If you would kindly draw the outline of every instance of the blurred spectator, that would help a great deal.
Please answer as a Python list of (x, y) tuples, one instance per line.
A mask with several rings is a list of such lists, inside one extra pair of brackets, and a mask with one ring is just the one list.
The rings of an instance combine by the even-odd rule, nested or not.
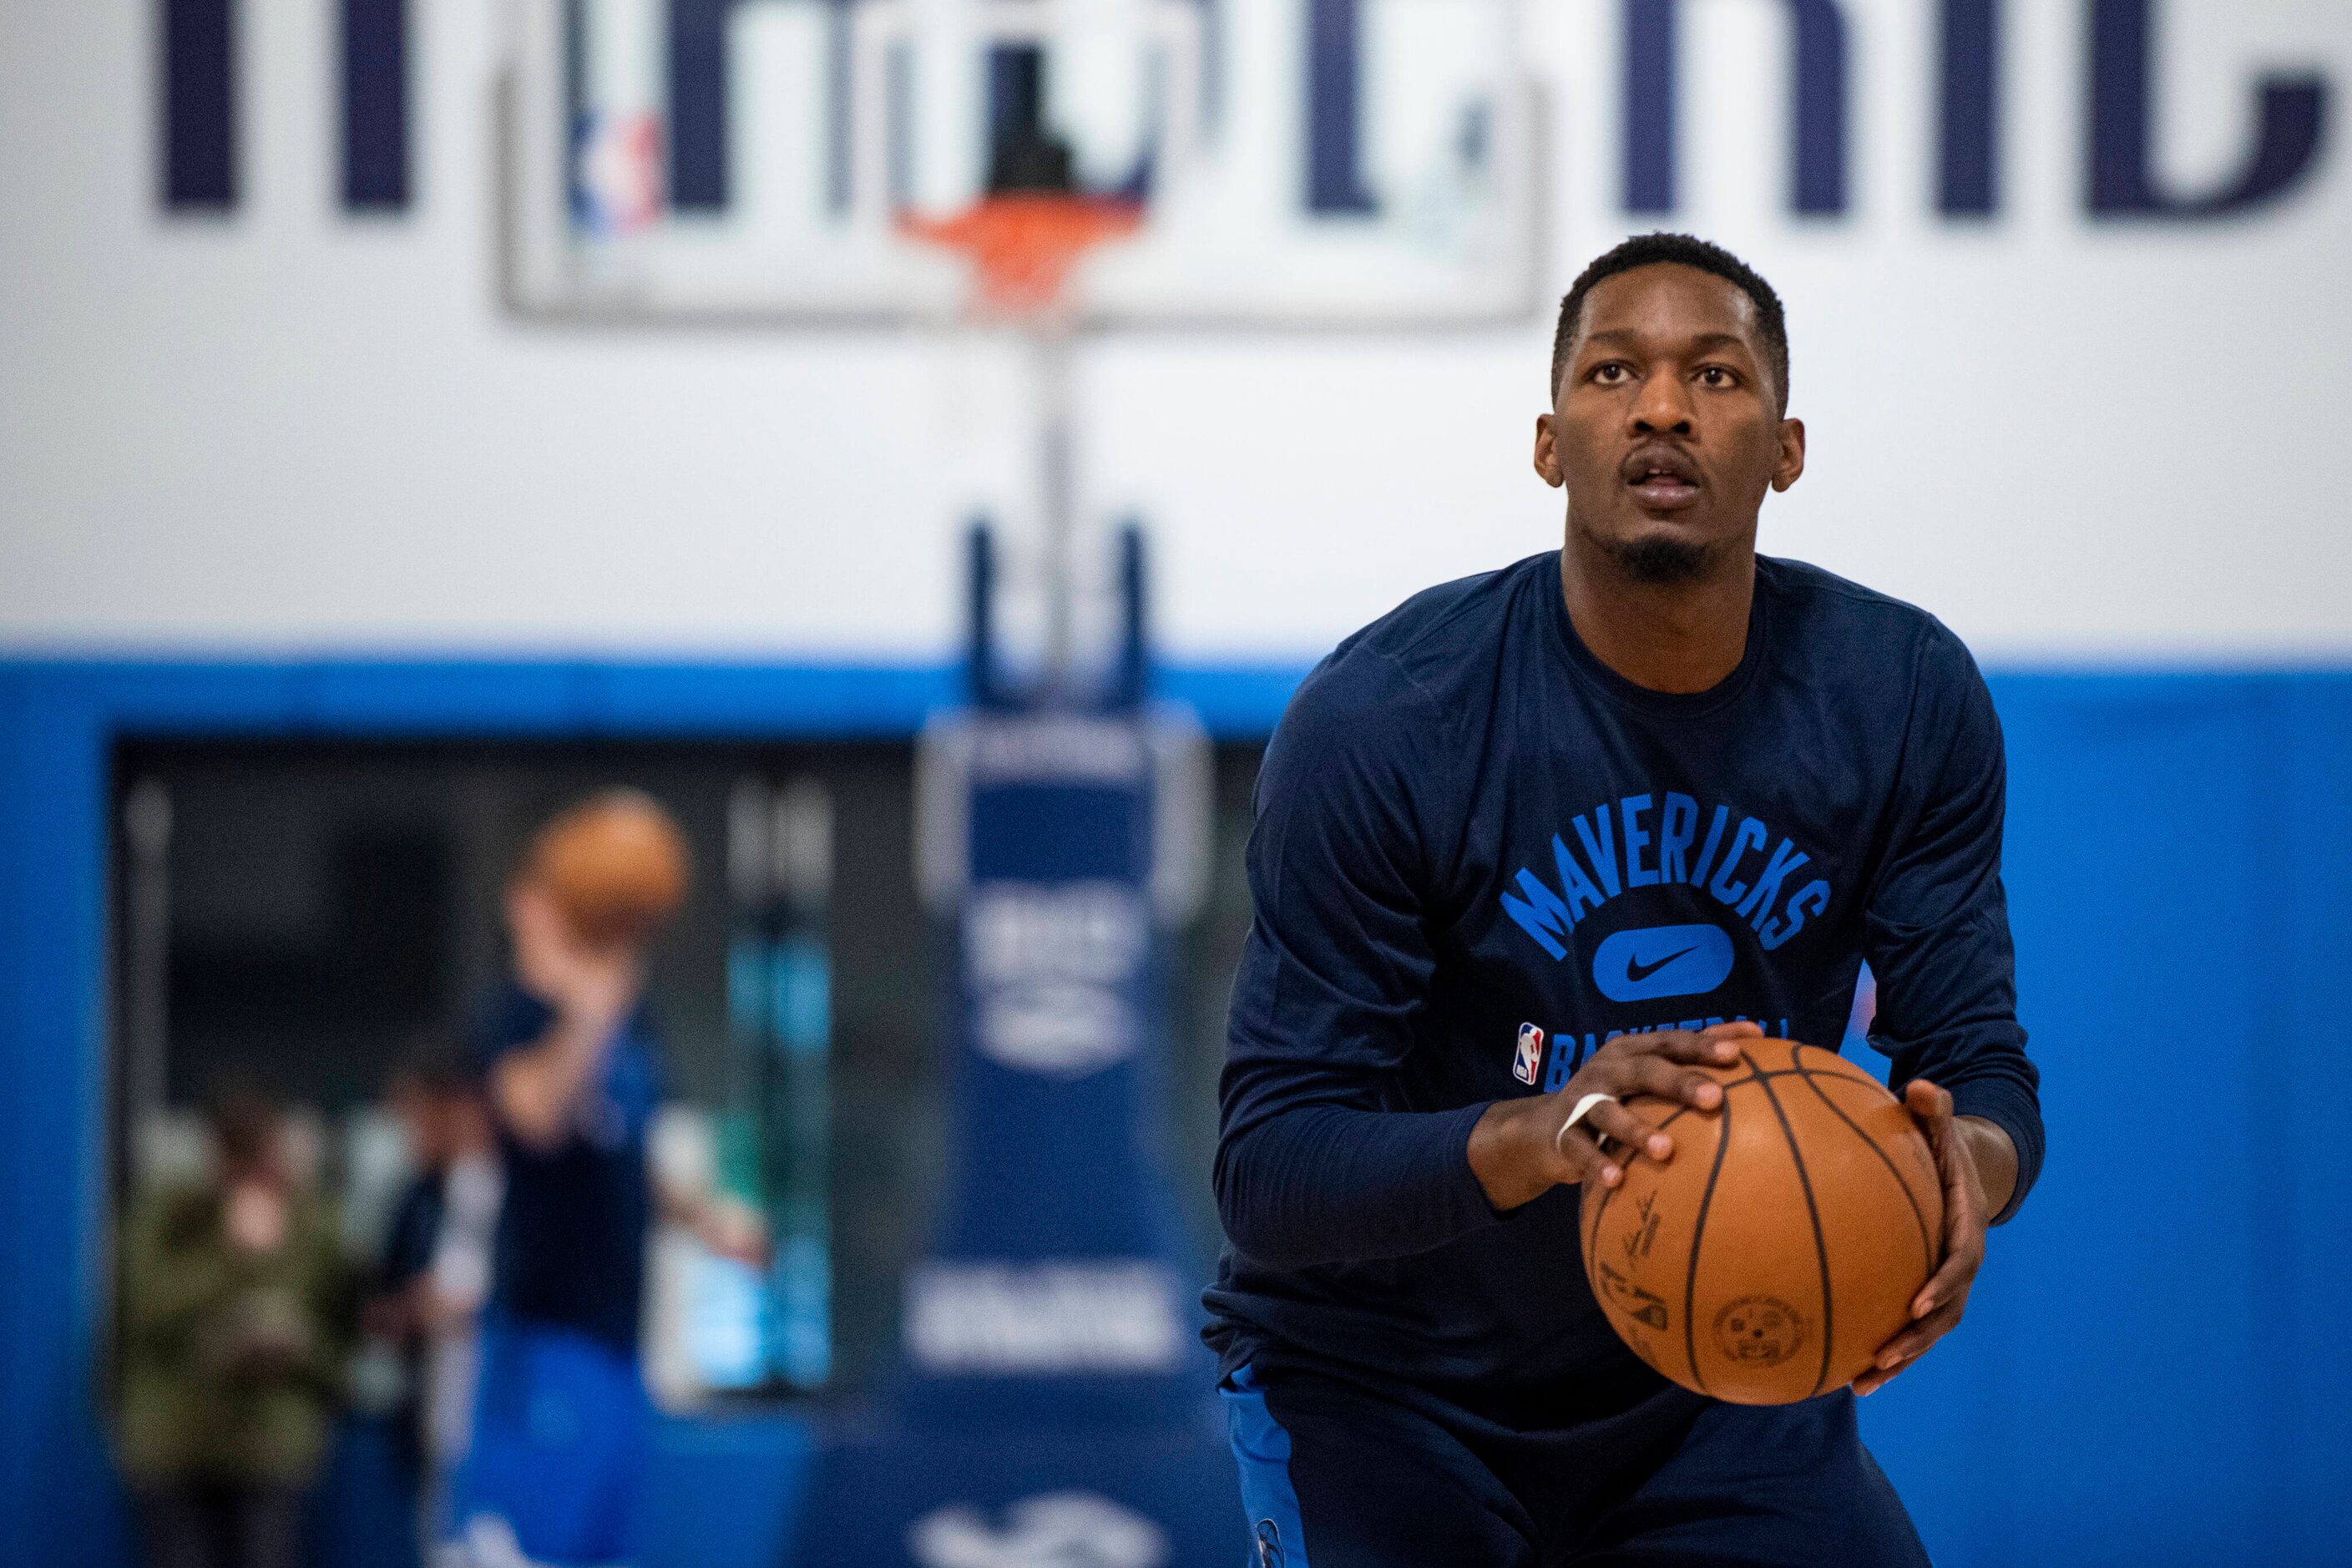
[[(650, 1414), (637, 1363), (646, 1248), (657, 1197), (647, 1159), (647, 1134), (661, 1091), (655, 1033), (643, 1000), (647, 948), (683, 897), (688, 862), (683, 841), (667, 814), (644, 795), (614, 790), (567, 810), (541, 828), (509, 885), (505, 910), (516, 978), (488, 1012), (480, 1046), (505, 1182), (471, 1445), (451, 1487), (452, 1564), (623, 1563), (634, 1552)], [(755, 1221), (680, 1195), (661, 1205), (719, 1250), (757, 1256), (763, 1245)]]
[(406, 1368), (403, 1457), (425, 1540), (437, 1536), (443, 1479), (464, 1453), (470, 1430), (479, 1315), (488, 1297), (493, 1235), (503, 1184), (479, 1069), (472, 1055), (453, 1042), (433, 1039), (413, 1049), (395, 1070), (386, 1095), (405, 1135), (413, 1173), (394, 1213), (366, 1320), (371, 1331), (399, 1349)]
[(286, 1121), (277, 1103), (255, 1087), (219, 1092), (207, 1109), (214, 1164), (210, 1180), (141, 1194), (129, 1219), (122, 1300), (125, 1321), (122, 1439), (124, 1465), (139, 1500), (147, 1559), (158, 1568), (294, 1568), (299, 1558), (301, 1500), (327, 1449), (352, 1338), (354, 1295), (332, 1210), (292, 1173)]

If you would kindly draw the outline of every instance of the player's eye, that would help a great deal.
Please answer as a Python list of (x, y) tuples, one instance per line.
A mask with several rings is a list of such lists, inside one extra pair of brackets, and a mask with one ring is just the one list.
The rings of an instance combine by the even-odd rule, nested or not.
[(1699, 377), (1702, 384), (1711, 388), (1727, 388), (1738, 385), (1738, 378), (1735, 373), (1723, 366), (1712, 365), (1702, 368)]
[(1590, 378), (1599, 384), (1622, 384), (1631, 377), (1630, 367), (1619, 362), (1609, 362), (1594, 368)]

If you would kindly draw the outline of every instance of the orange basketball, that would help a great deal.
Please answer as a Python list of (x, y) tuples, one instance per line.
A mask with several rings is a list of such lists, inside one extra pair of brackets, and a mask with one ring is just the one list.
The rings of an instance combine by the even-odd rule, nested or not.
[(1736, 1404), (1769, 1405), (1801, 1401), (1849, 1384), (1909, 1321), (1909, 1306), (1942, 1258), (1943, 1193), (1927, 1141), (1900, 1102), (1863, 1070), (1831, 1052), (1779, 1039), (1748, 1039), (1737, 1067), (1705, 1069), (1725, 1088), (1722, 1107), (1712, 1114), (1645, 1096), (1627, 1100), (1627, 1107), (1675, 1140), (1671, 1159), (1620, 1158), (1624, 1178), (1615, 1189), (1587, 1183), (1580, 1209), (1585, 1268), (1594, 1294), (1617, 1333), (1654, 1369), (1691, 1390)]
[(543, 826), (534, 839), (526, 864), (526, 874), (548, 891), (583, 940), (595, 946), (643, 942), (677, 910), (687, 890), (688, 861), (685, 840), (668, 814), (649, 796), (632, 789), (602, 793), (563, 811)]

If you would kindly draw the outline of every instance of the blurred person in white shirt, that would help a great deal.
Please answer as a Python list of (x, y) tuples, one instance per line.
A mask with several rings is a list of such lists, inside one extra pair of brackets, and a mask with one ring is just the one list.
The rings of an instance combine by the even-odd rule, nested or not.
[(496, 1226), (503, 1184), (482, 1074), (472, 1055), (456, 1041), (432, 1038), (411, 1049), (393, 1076), (386, 1096), (405, 1134), (414, 1173), (394, 1211), (369, 1314), (370, 1329), (402, 1350), (409, 1373), (404, 1447), (425, 1541), (435, 1539), (440, 1529), (442, 1481), (465, 1453), (470, 1433), (480, 1314), (489, 1294)]

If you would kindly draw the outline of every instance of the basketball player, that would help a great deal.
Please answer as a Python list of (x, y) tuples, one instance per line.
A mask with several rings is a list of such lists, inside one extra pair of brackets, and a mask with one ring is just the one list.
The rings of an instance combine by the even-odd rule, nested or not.
[(592, 931), (564, 902), (554, 867), (599, 853), (598, 841), (625, 837), (626, 850), (667, 862), (652, 879), (683, 889), (686, 848), (674, 825), (653, 801), (632, 791), (607, 791), (560, 814), (541, 828), (506, 892), (514, 978), (488, 1014), (479, 1044), (504, 1179), (489, 1307), (483, 1321), (471, 1446), (451, 1485), (446, 1568), (623, 1564), (635, 1553), (650, 1416), (637, 1363), (646, 1244), (656, 1208), (722, 1255), (765, 1260), (757, 1223), (698, 1195), (658, 1189), (648, 1163), (646, 1139), (660, 1096), (660, 1058), (644, 994), (648, 950), (669, 908), (627, 910)]
[[(2013, 1214), (2042, 1162), (2037, 1079), (2015, 1017), (2011, 945), (1999, 871), (2005, 782), (2000, 734), (1983, 681), (1961, 643), (1929, 615), (1804, 564), (1756, 554), (1760, 504), (1802, 474), (1805, 428), (1790, 417), (1784, 313), (1770, 286), (1724, 249), (1680, 236), (1633, 239), (1591, 264), (1564, 300), (1534, 466), (1568, 497), (1565, 548), (1423, 593), (1343, 643), (1299, 688), (1264, 760), (1248, 861), (1255, 913), (1233, 998), (1215, 1183), (1230, 1245), (1206, 1300), (1258, 1563), (1294, 1568), (1530, 1568), (1538, 1564), (1925, 1564), (1906, 1510), (1857, 1437), (1854, 1400), (1900, 1372), (1958, 1321), (1990, 1223)], [(1854, 1387), (1780, 1408), (1721, 1405), (1663, 1380), (1618, 1341), (1591, 1298), (1579, 1261), (1579, 1184), (1621, 1182), (1623, 1160), (1674, 1152), (1614, 1098), (1647, 1092), (1714, 1111), (1722, 1093), (1696, 1068), (1737, 1061), (1741, 1037), (1760, 1032), (1836, 1047), (1866, 959), (1879, 987), (1874, 1040), (1934, 1150), (1947, 1193), (1946, 1262), (1913, 1303), (1914, 1321)]]

